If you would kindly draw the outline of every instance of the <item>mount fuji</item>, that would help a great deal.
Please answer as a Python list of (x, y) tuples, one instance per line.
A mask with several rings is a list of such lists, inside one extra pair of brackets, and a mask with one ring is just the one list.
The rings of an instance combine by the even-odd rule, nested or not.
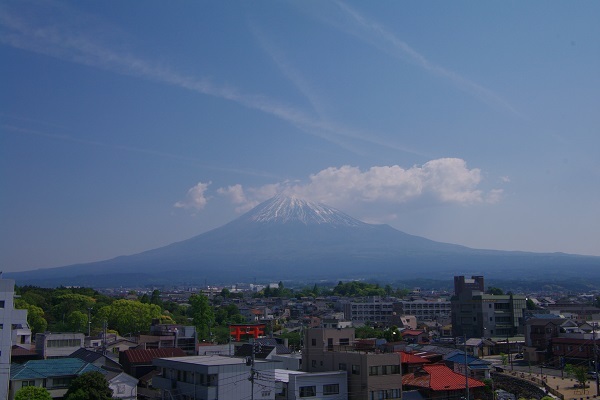
[(225, 284), (238, 282), (291, 280), (306, 281), (351, 279), (371, 279), (389, 282), (402, 279), (429, 278), (452, 280), (452, 276), (478, 274), (488, 277), (509, 277), (524, 280), (534, 280), (542, 276), (546, 278), (585, 277), (596, 280), (600, 279), (600, 257), (572, 255), (561, 253), (536, 253), (473, 249), (458, 245), (438, 242), (405, 233), (388, 226), (364, 223), (328, 206), (278, 194), (228, 224), (186, 240), (137, 254), (96, 262), (6, 274), (20, 285), (31, 284), (42, 286), (77, 285), (94, 287), (139, 286), (150, 284), (198, 285), (205, 282)]

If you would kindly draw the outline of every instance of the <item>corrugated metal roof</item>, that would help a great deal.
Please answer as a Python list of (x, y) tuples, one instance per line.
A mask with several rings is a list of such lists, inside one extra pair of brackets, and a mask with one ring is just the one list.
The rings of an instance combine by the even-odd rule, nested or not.
[(158, 358), (181, 357), (186, 356), (185, 352), (179, 348), (162, 348), (158, 349), (132, 349), (123, 351), (123, 356), (131, 363), (146, 363), (151, 364), (153, 359)]

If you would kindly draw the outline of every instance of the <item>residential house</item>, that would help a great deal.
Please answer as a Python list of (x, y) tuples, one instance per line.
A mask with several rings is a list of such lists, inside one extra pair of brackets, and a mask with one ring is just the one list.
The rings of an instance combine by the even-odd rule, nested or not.
[(121, 352), (119, 356), (119, 362), (122, 366), (124, 371), (135, 378), (139, 378), (155, 369), (152, 361), (157, 358), (172, 357), (181, 357), (186, 356), (185, 352), (178, 348), (161, 348), (159, 349), (132, 349)]
[(444, 364), (431, 364), (424, 365), (418, 370), (402, 377), (402, 384), (407, 389), (417, 389), (426, 399), (456, 399), (466, 397), (467, 380), (470, 393), (469, 398), (482, 398), (483, 393), (484, 383), (478, 380), (472, 378), (468, 378), (453, 371)]
[(106, 375), (106, 371), (92, 364), (76, 358), (55, 358), (57, 359), (33, 360), (29, 361), (22, 365), (16, 364), (12, 364), (10, 372), (10, 388), (7, 400), (13, 400), (16, 392), (23, 387), (30, 386), (34, 386), (45, 387), (49, 392), (52, 398), (60, 399), (65, 395), (72, 380), (83, 373), (90, 372), (100, 372)]

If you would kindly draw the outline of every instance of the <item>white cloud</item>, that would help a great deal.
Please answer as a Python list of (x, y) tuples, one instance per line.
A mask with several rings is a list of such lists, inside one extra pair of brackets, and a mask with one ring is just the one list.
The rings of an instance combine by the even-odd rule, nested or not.
[(393, 207), (410, 202), (425, 201), (440, 204), (450, 203), (457, 204), (495, 203), (501, 200), (502, 190), (494, 189), (486, 193), (479, 188), (482, 178), (481, 170), (475, 168), (469, 169), (465, 161), (457, 158), (442, 158), (430, 161), (421, 166), (415, 166), (405, 169), (397, 165), (389, 166), (375, 166), (364, 171), (354, 166), (329, 167), (310, 176), (307, 182), (283, 182), (256, 187), (244, 188), (240, 184), (218, 189), (218, 193), (229, 198), (237, 207), (238, 212), (246, 211), (279, 192), (297, 196), (344, 209), (358, 205), (383, 205)]
[(200, 182), (198, 184), (188, 190), (186, 197), (183, 201), (178, 201), (173, 205), (177, 208), (192, 209), (199, 210), (203, 209), (206, 205), (208, 201), (208, 197), (204, 196), (206, 191), (211, 182), (204, 183)]

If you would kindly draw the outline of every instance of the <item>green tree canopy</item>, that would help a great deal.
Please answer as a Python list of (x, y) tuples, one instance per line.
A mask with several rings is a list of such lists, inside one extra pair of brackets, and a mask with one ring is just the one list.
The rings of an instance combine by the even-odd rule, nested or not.
[(145, 332), (149, 330), (153, 319), (160, 319), (162, 315), (162, 311), (159, 306), (152, 304), (145, 304), (135, 300), (120, 299), (107, 306), (102, 307), (97, 314), (97, 319), (101, 321), (106, 321), (110, 329), (113, 329), (123, 335), (131, 333)]
[(486, 292), (487, 294), (496, 295), (503, 295), (504, 293), (502, 289), (496, 287), (490, 286)]
[(46, 331), (48, 324), (44, 316), (44, 310), (41, 308), (30, 304), (19, 298), (16, 298), (14, 302), (15, 308), (20, 309), (27, 309), (27, 321), (31, 330), (32, 330), (32, 334), (38, 333), (42, 333)]
[(215, 323), (215, 316), (212, 308), (206, 296), (202, 294), (192, 294), (189, 300), (190, 306), (189, 311), (190, 315), (193, 319), (193, 323), (196, 328), (198, 334), (198, 338), (201, 339), (210, 340), (210, 329)]
[(16, 392), (14, 399), (17, 400), (53, 400), (50, 394), (46, 388), (35, 386), (27, 386), (23, 387)]
[(64, 398), (66, 400), (111, 400), (113, 394), (103, 374), (99, 372), (88, 372), (79, 376), (72, 381)]

